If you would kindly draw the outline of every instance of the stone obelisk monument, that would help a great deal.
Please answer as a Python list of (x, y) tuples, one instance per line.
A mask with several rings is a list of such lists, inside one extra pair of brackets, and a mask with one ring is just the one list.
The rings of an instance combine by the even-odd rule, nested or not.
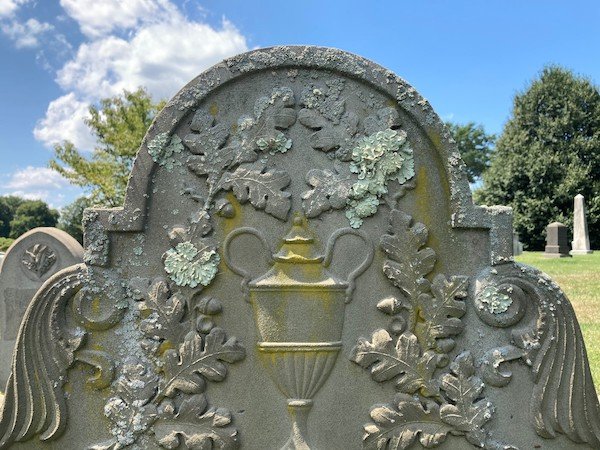
[(571, 254), (576, 255), (588, 254), (592, 253), (590, 245), (585, 207), (584, 196), (579, 194), (574, 197), (574, 226), (573, 230), (574, 234), (573, 237)]

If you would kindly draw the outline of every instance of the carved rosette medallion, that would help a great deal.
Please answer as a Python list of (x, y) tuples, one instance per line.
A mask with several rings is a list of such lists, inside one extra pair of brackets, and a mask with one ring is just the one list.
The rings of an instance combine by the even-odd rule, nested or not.
[(52, 267), (56, 261), (56, 255), (50, 246), (42, 244), (35, 244), (23, 252), (22, 263), (23, 265), (28, 272), (38, 279), (43, 277)]

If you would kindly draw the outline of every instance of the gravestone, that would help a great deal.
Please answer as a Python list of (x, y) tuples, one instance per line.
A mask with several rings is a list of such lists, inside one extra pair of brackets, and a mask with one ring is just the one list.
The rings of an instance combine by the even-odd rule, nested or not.
[(590, 245), (585, 206), (584, 195), (579, 194), (574, 197), (574, 238), (572, 242), (572, 249), (570, 253), (573, 255), (579, 255), (592, 253)]
[(36, 294), (21, 329), (0, 426), (0, 448), (153, 449), (335, 449), (433, 447), (449, 449), (489, 448), (598, 448), (600, 435), (599, 407), (573, 308), (555, 283), (535, 269), (512, 262), (511, 209), (473, 205), (464, 166), (449, 133), (426, 100), (401, 78), (367, 60), (338, 50), (312, 47), (275, 47), (238, 55), (215, 66), (184, 87), (167, 105), (149, 129), (135, 161), (123, 209), (87, 210), (85, 217), (85, 263), (57, 274)]
[(517, 232), (513, 232), (513, 254), (514, 256), (518, 256), (522, 254), (523, 252), (523, 245), (520, 241), (519, 235)]
[(82, 262), (83, 248), (75, 239), (65, 232), (56, 228), (40, 227), (31, 230), (19, 237), (7, 251), (0, 268), (0, 391), (4, 390), (10, 371), (10, 360), (21, 321), (30, 302), (39, 288), (54, 274), (65, 268)]
[(547, 226), (547, 235), (544, 256), (549, 257), (570, 257), (569, 249), (568, 228), (563, 224), (559, 222), (553, 222)]

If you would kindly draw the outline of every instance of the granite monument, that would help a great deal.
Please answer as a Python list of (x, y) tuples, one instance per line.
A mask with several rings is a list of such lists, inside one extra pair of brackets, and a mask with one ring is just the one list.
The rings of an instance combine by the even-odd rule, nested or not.
[(553, 222), (547, 226), (547, 232), (544, 256), (549, 257), (555, 257), (559, 258), (571, 256), (568, 236), (569, 230), (565, 225), (559, 222)]
[(510, 208), (473, 206), (464, 165), (448, 132), (427, 101), (397, 75), (365, 59), (334, 49), (311, 47), (278, 47), (252, 51), (221, 62), (188, 84), (167, 105), (149, 129), (135, 160), (124, 208), (87, 210), (85, 214), (85, 262), (56, 273), (37, 293), (21, 325), (0, 423), (0, 449), (298, 449), (511, 448), (580, 449), (600, 446), (600, 411), (574, 310), (556, 283), (534, 269), (512, 261), (512, 217)]
[(579, 194), (574, 197), (574, 225), (573, 229), (574, 233), (574, 237), (572, 243), (572, 249), (570, 253), (573, 255), (580, 255), (593, 253), (590, 246), (584, 196)]
[(82, 262), (83, 248), (75, 239), (65, 232), (56, 228), (42, 227), (30, 230), (18, 238), (8, 250), (0, 266), (0, 391), (4, 390), (11, 368), (10, 362), (19, 326), (29, 304), (36, 292), (52, 275), (65, 268)]

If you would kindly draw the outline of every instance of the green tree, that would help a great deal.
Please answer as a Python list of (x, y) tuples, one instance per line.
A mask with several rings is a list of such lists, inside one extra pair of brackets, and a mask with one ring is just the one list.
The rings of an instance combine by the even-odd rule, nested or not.
[(10, 246), (11, 246), (14, 241), (14, 239), (5, 237), (0, 237), (0, 252), (6, 252)]
[(531, 249), (541, 249), (545, 241), (545, 228), (551, 222), (560, 221), (572, 227), (573, 197), (579, 193), (585, 196), (588, 210), (588, 222), (592, 246), (600, 246), (600, 91), (589, 79), (575, 75), (569, 70), (554, 65), (543, 69), (538, 79), (534, 80), (525, 91), (515, 96), (512, 116), (505, 126), (492, 157), (491, 166), (483, 175), (483, 186), (476, 194), (477, 203), (494, 204), (505, 204), (513, 207), (515, 215), (515, 227), (525, 244)]
[(479, 179), (484, 171), (489, 167), (490, 162), (490, 158), (496, 138), (495, 134), (486, 134), (483, 126), (470, 122), (464, 125), (457, 124), (450, 122), (446, 122), (446, 125), (449, 129), (457, 145), (467, 169), (467, 174), (469, 182), (473, 183)]
[(7, 238), (10, 234), (10, 223), (18, 206), (26, 200), (16, 196), (0, 196), (0, 237), (4, 237)]
[(58, 211), (49, 208), (47, 204), (39, 200), (32, 201), (23, 201), (16, 209), (13, 218), (10, 223), (10, 233), (9, 237), (14, 239), (34, 228), (39, 227), (54, 227), (57, 223), (59, 215)]
[(60, 217), (58, 221), (58, 228), (66, 232), (76, 239), (81, 243), (83, 242), (83, 225), (82, 227), (83, 212), (85, 208), (92, 206), (90, 200), (86, 197), (80, 197), (72, 203), (63, 208), (60, 213)]
[(85, 122), (97, 139), (97, 145), (89, 159), (67, 140), (60, 145), (55, 146), (55, 158), (49, 162), (51, 167), (74, 184), (82, 187), (90, 193), (91, 204), (109, 207), (121, 206), (124, 200), (127, 182), (136, 153), (147, 130), (156, 115), (164, 105), (164, 100), (154, 104), (149, 94), (142, 87), (134, 92), (124, 91), (122, 95), (101, 99), (99, 107), (90, 106), (90, 117)]

